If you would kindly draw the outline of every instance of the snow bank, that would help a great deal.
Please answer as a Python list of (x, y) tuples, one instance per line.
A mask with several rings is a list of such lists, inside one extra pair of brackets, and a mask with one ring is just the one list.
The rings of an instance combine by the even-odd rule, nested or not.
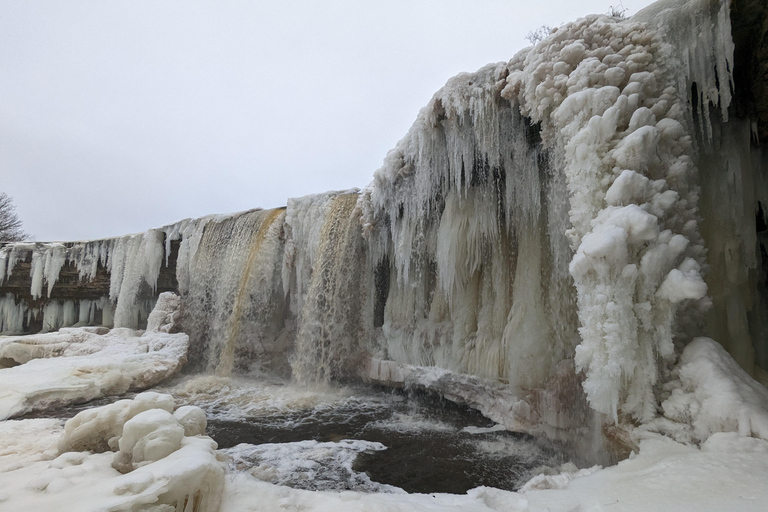
[(709, 338), (698, 338), (684, 349), (677, 371), (678, 379), (669, 383), (671, 394), (662, 404), (664, 416), (681, 425), (671, 425), (662, 421), (652, 425), (682, 440), (697, 442), (705, 441), (713, 434), (719, 432), (736, 432), (744, 436), (753, 436), (768, 441), (768, 389), (750, 377), (719, 344)]
[[(215, 452), (216, 444), (208, 437), (185, 435), (185, 429), (167, 409), (173, 406), (173, 396), (145, 393), (132, 400), (125, 400), (100, 408), (84, 411), (68, 422), (55, 450), (55, 437), (61, 430), (56, 420), (25, 420), (0, 423), (0, 431), (19, 440), (12, 451), (0, 443), (0, 510), (15, 510), (28, 509), (46, 511), (60, 510), (66, 504), (67, 509), (82, 511), (127, 511), (150, 510), (156, 511), (215, 512), (219, 509), (224, 476), (224, 469)], [(113, 455), (110, 445), (119, 445), (120, 451)], [(71, 451), (87, 447), (91, 451)], [(180, 416), (188, 418), (190, 410)], [(109, 447), (103, 442), (109, 436)]]
[[(37, 461), (54, 459), (58, 454), (57, 443), (63, 429), (62, 421), (55, 419), (33, 419), (29, 420), (18, 420), (0, 421), (0, 474), (27, 466)], [(0, 502), (4, 501), (0, 496)]]
[[(130, 390), (145, 389), (154, 385), (177, 372), (187, 362), (188, 336), (182, 333), (174, 334), (155, 331), (138, 332), (124, 328), (117, 328), (105, 333), (101, 328), (67, 328), (55, 333), (14, 337), (0, 337), (0, 359), (19, 365), (0, 369), (0, 418), (5, 419), (32, 411), (75, 402), (81, 402), (108, 395), (118, 395)], [(161, 308), (174, 301), (170, 296), (161, 299)]]

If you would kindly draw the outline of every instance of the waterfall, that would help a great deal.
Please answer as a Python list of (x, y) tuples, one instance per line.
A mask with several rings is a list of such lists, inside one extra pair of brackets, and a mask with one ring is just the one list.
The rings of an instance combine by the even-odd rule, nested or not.
[(184, 279), (178, 282), (184, 298), (184, 330), (190, 333), (191, 359), (196, 366), (227, 376), (237, 365), (243, 371), (253, 364), (269, 365), (269, 360), (282, 350), (275, 345), (284, 324), (284, 300), (281, 281), (281, 267), (284, 245), (282, 237), (285, 209), (257, 210), (220, 218), (213, 218), (201, 223), (188, 231), (187, 236), (200, 239), (196, 244), (182, 245), (179, 254), (179, 262), (184, 262)]
[[(9, 244), (0, 248), (0, 286), (18, 278), (17, 264), (30, 266), (29, 298), (6, 293), (0, 299), (0, 330), (17, 332), (42, 313), (46, 330), (81, 322), (140, 328), (152, 306), (160, 275), (174, 266), (174, 286), (184, 299), (184, 330), (190, 334), (192, 366), (221, 375), (264, 369), (291, 376), (303, 384), (356, 378), (366, 366), (393, 377), (407, 367), (436, 367), (505, 389), (509, 396), (526, 397), (583, 378), (583, 390), (592, 408), (613, 421), (646, 421), (656, 415), (675, 358), (694, 335), (709, 334), (717, 338), (750, 373), (768, 367), (764, 336), (768, 307), (764, 266), (767, 192), (760, 169), (766, 155), (752, 146), (749, 121), (729, 118), (733, 62), (728, 1), (693, 0), (683, 3), (660, 2), (628, 20), (593, 15), (562, 26), (532, 48), (524, 49), (510, 60), (454, 77), (436, 93), (363, 191), (331, 192), (289, 200), (286, 207), (185, 220), (140, 234), (105, 240), (64, 244)], [(84, 283), (109, 276), (108, 293), (69, 302), (55, 295), (57, 282), (73, 265)]]
[(322, 221), (318, 240), (310, 262), (312, 271), (306, 286), (306, 294), (298, 316), (298, 325), (292, 367), (294, 378), (304, 384), (327, 381), (347, 375), (360, 364), (355, 364), (359, 349), (369, 329), (370, 311), (369, 303), (370, 273), (361, 263), (365, 261), (363, 242), (359, 226), (359, 217), (356, 213), (357, 194), (341, 194), (329, 199), (327, 210)]

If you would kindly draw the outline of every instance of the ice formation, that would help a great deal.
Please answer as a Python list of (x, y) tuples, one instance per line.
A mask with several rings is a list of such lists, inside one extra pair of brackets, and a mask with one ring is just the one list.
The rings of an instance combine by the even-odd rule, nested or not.
[[(705, 143), (711, 140), (710, 103), (719, 108), (727, 120), (732, 64), (728, 3), (691, 2), (660, 2), (627, 22), (604, 16), (590, 16), (559, 28), (541, 43), (516, 55), (511, 61), (453, 78), (420, 114), (415, 126), (390, 154), (360, 201), (373, 261), (392, 261), (393, 277), (384, 325), (387, 357), (401, 363), (438, 366), (483, 377), (508, 380), (514, 390), (543, 386), (558, 362), (572, 356), (586, 376), (583, 386), (592, 407), (617, 421), (620, 413), (645, 422), (657, 414), (657, 384), (675, 360), (674, 342), (686, 340), (686, 318), (708, 306), (704, 246), (699, 227), (696, 124), (703, 130)], [(700, 95), (692, 103), (687, 94), (695, 82)]]
[[(67, 422), (62, 433), (55, 420), (33, 420), (11, 421), (0, 424), (4, 439), (11, 437), (37, 440), (30, 445), (0, 446), (0, 481), (4, 490), (14, 489), (13, 493), (1, 493), (0, 510), (17, 510), (27, 507), (36, 510), (56, 510), (67, 504), (76, 504), (77, 510), (214, 512), (218, 510), (224, 483), (224, 469), (215, 452), (216, 444), (209, 438), (196, 434), (190, 434), (171, 412), (174, 404), (172, 396), (145, 392), (132, 400), (123, 400), (104, 407), (84, 411)], [(192, 430), (200, 430), (199, 413), (197, 423)]]
[[(71, 243), (12, 243), (0, 245), (0, 332), (12, 335), (39, 329), (42, 334), (0, 337), (0, 418), (156, 385), (189, 362), (205, 376), (191, 376), (172, 387), (175, 396), (207, 408), (223, 420), (264, 419), (276, 411), (315, 410), (346, 399), (341, 391), (322, 396), (316, 384), (358, 378), (391, 386), (424, 388), (475, 408), (504, 428), (584, 443), (602, 432), (630, 457), (613, 467), (578, 469), (571, 464), (534, 478), (518, 493), (478, 487), (463, 495), (407, 495), (352, 469), (357, 453), (386, 448), (377, 442), (354, 441), (243, 445), (221, 452), (205, 435), (206, 414), (195, 405), (176, 408), (173, 396), (152, 392), (79, 413), (62, 427), (56, 420), (0, 421), (0, 510), (57, 510), (70, 501), (84, 510), (226, 511), (269, 510), (366, 510), (559, 511), (617, 509), (763, 510), (768, 499), (768, 391), (753, 379), (768, 368), (768, 293), (765, 280), (768, 189), (761, 176), (765, 154), (753, 146), (752, 120), (734, 117), (734, 53), (728, 0), (662, 0), (627, 20), (592, 15), (563, 26), (507, 61), (454, 77), (433, 97), (365, 189), (331, 192), (289, 200), (286, 207), (191, 219), (121, 238)], [(240, 384), (237, 374), (260, 375), (262, 370), (290, 376), (306, 388), (298, 394), (276, 379), (258, 389)], [(419, 423), (394, 417), (389, 427), (398, 431), (422, 428)], [(580, 462), (601, 458), (582, 453)]]
[[(147, 389), (179, 371), (187, 359), (188, 337), (185, 333), (171, 334), (157, 330), (142, 333), (125, 328), (108, 329), (95, 327), (64, 328), (54, 333), (0, 338), (0, 418), (5, 419), (33, 411), (78, 402), (83, 402), (106, 395), (119, 395), (131, 390)], [(173, 313), (173, 305), (178, 299), (169, 294), (161, 296), (156, 318)], [(162, 329), (162, 322), (158, 321), (158, 327)]]
[[(670, 395), (662, 404), (664, 417), (654, 423), (660, 430), (684, 442), (702, 442), (717, 432), (734, 432), (739, 434), (768, 440), (768, 390), (745, 373), (718, 343), (708, 338), (698, 338), (685, 348), (677, 368), (677, 378), (667, 385)], [(666, 421), (671, 419), (674, 423), (670, 424)]]
[(359, 452), (383, 450), (387, 448), (380, 443), (351, 440), (344, 440), (337, 442), (319, 442), (310, 440), (302, 442), (253, 445), (241, 444), (223, 451), (231, 458), (231, 465), (237, 472), (245, 472), (259, 480), (300, 489), (319, 490), (351, 490), (363, 492), (405, 492), (395, 487), (373, 482), (368, 475), (353, 470), (352, 465)]
[[(657, 424), (657, 430), (702, 442), (715, 431), (733, 429), (708, 412), (719, 393), (704, 396), (704, 361), (728, 374), (727, 356), (693, 339), (706, 334), (722, 344), (748, 374), (759, 375), (768, 365), (768, 346), (764, 341), (768, 302), (753, 205), (768, 204), (760, 169), (764, 154), (751, 146), (750, 120), (730, 118), (734, 63), (728, 0), (660, 1), (628, 20), (592, 15), (562, 26), (509, 60), (454, 77), (433, 98), (363, 191), (339, 191), (289, 200), (286, 207), (185, 220), (140, 234), (106, 240), (60, 244), (6, 244), (0, 248), (0, 288), (18, 279), (18, 268), (29, 266), (28, 291), (0, 295), (0, 331), (17, 333), (42, 320), (42, 331), (88, 324), (135, 329), (148, 323), (155, 339), (180, 329), (188, 333), (191, 365), (223, 378), (239, 372), (275, 371), (305, 384), (362, 377), (390, 385), (422, 385), (480, 408), (509, 428), (550, 433), (594, 426), (586, 404), (616, 425)], [(63, 277), (74, 268), (83, 283), (109, 278), (102, 295), (76, 299), (56, 294)], [(739, 402), (735, 430), (763, 437), (762, 397)], [(150, 314), (160, 288), (179, 291), (185, 315)], [(6, 359), (21, 362), (20, 348), (8, 348)], [(718, 381), (748, 394), (759, 388), (728, 384), (725, 378)]]

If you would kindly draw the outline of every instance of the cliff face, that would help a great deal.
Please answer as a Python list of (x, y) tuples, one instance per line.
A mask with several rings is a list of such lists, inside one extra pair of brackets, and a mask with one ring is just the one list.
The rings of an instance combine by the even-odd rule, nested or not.
[(731, 9), (732, 33), (735, 46), (734, 59), (735, 107), (737, 114), (741, 117), (745, 117), (755, 122), (759, 139), (764, 145), (768, 138), (768, 4), (761, 0), (732, 0)]

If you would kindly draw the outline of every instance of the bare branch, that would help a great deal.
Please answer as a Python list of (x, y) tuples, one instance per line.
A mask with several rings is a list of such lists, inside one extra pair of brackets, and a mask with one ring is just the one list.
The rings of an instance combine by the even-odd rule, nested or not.
[(0, 242), (19, 241), (28, 237), (29, 235), (23, 231), (21, 222), (16, 213), (16, 208), (10, 195), (0, 191)]

